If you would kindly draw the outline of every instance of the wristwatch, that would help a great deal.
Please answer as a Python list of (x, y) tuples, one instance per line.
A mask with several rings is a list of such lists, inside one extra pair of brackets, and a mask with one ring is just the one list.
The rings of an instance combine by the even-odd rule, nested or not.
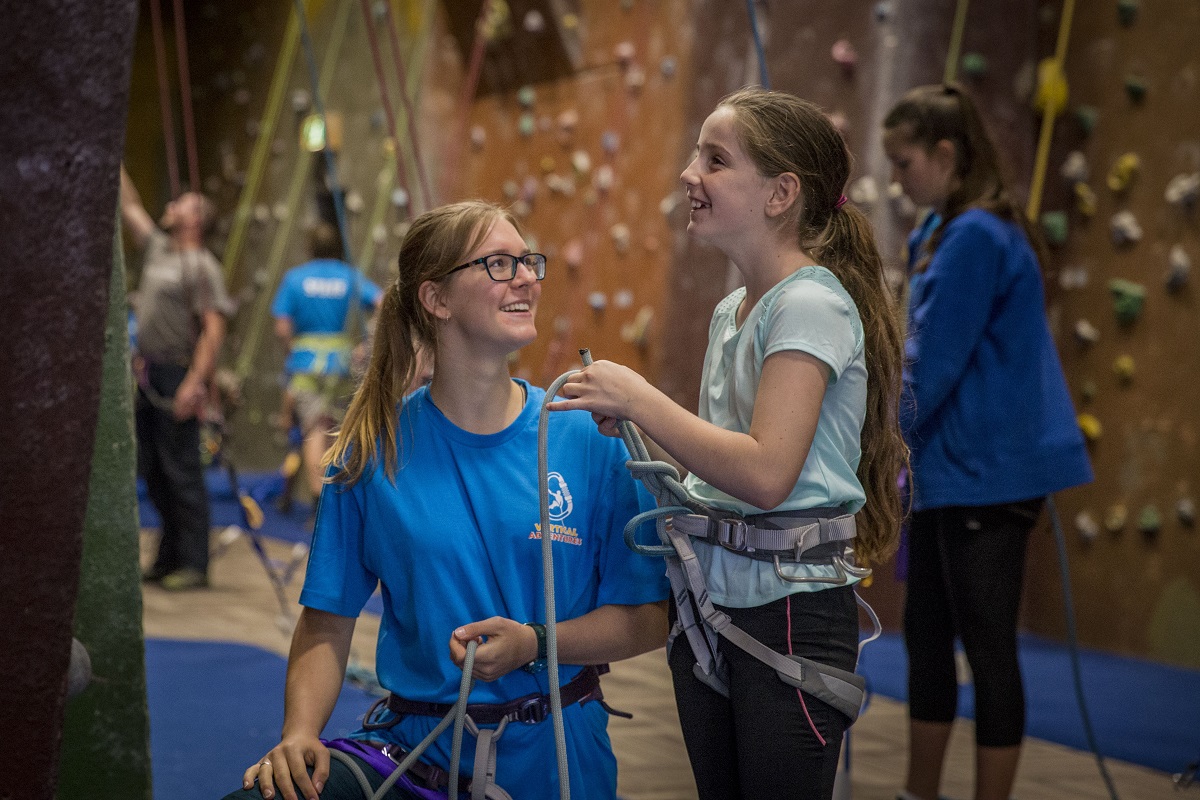
[(525, 624), (534, 630), (537, 640), (537, 655), (535, 659), (522, 667), (525, 671), (535, 674), (544, 671), (547, 666), (547, 649), (546, 630), (545, 626), (539, 623), (529, 622)]

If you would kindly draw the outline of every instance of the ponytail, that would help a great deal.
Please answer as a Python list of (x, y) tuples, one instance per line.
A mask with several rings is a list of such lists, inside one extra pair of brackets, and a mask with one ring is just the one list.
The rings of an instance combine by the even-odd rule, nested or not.
[(902, 390), (903, 337), (898, 301), (886, 284), (882, 262), (869, 221), (856, 207), (846, 204), (833, 208), (820, 242), (812, 248), (813, 257), (834, 274), (857, 306), (864, 333), (864, 354), (868, 376), (866, 414), (860, 438), (861, 455), (857, 474), (866, 494), (866, 503), (858, 514), (855, 550), (860, 559), (879, 561), (891, 555), (898, 547), (900, 522), (906, 513), (897, 480), (902, 469), (908, 466), (909, 452), (899, 426), (899, 407)]
[(385, 293), (380, 307), (369, 365), (361, 383), (355, 392), (333, 445), (323, 459), (323, 467), (333, 466), (336, 471), (330, 479), (333, 483), (352, 484), (360, 479), (369, 466), (378, 465), (381, 446), (385, 473), (393, 481), (397, 470), (397, 448), (389, 445), (396, 441), (397, 407), (416, 370), (417, 358), (411, 323), (407, 322), (403, 313), (397, 280), (391, 283)]

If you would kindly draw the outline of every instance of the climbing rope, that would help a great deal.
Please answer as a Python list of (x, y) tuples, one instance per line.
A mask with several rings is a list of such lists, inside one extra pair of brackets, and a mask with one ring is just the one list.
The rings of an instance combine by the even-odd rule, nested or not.
[(1036, 223), (1040, 214), (1040, 208), (1055, 118), (1065, 110), (1068, 96), (1068, 86), (1063, 67), (1065, 60), (1073, 15), (1074, 0), (1064, 0), (1054, 56), (1042, 61), (1038, 68), (1038, 87), (1034, 102), (1042, 113), (1042, 120), (1026, 213), (1028, 219)]
[(757, 17), (756, 0), (746, 0), (746, 6), (753, 42), (757, 56), (761, 88), (770, 90), (770, 83), (767, 63)]
[(949, 47), (944, 69), (943, 83), (950, 84), (956, 79), (959, 57), (965, 25), (969, 0), (958, 0), (953, 23)]
[(161, 13), (160, 0), (150, 0), (150, 10), (156, 69), (163, 126), (164, 145), (166, 152), (166, 163), (172, 199), (180, 195), (180, 185), (173, 119), (172, 105), (166, 64), (165, 45)]
[(187, 41), (183, 4), (183, 0), (174, 0), (174, 18), (176, 51), (179, 74), (182, 123), (188, 166), (189, 185), (192, 191), (199, 192), (201, 188), (191, 93)]
[(263, 116), (259, 126), (244, 185), (239, 197), (232, 227), (225, 248), (223, 265), (226, 283), (230, 282), (240, 257), (251, 215), (252, 207), (262, 179), (285, 96), (299, 34), (297, 12), (293, 9), (288, 20), (276, 65)]
[(444, 173), (444, 196), (453, 195), (457, 179), (456, 165), (463, 161), (462, 152), (465, 146), (471, 103), (477, 89), (487, 44), (494, 32), (494, 26), (488, 22), (493, 19), (493, 7), (503, 0), (484, 0), (474, 27), (475, 33), (469, 64), (459, 97), (457, 110), (458, 128), (448, 153), (447, 168)]
[(388, 29), (400, 96), (405, 108), (409, 140), (415, 163), (415, 168), (421, 188), (424, 206), (427, 210), (432, 207), (431, 194), (420, 153), (419, 136), (416, 127), (416, 115), (408, 94), (406, 72), (401, 55), (401, 50), (396, 28), (392, 15), (390, 3), (384, 3), (384, 21)]
[[(374, 23), (370, 0), (360, 0), (360, 4), (366, 24), (367, 38), (378, 85), (381, 102), (396, 158), (397, 179), (401, 188), (408, 192), (408, 173), (399, 151), (400, 145), (394, 111), (391, 101)], [(410, 202), (405, 213), (412, 219), (412, 203)], [(401, 93), (407, 103), (406, 87), (402, 84)], [(409, 114), (411, 123), (411, 112)]]

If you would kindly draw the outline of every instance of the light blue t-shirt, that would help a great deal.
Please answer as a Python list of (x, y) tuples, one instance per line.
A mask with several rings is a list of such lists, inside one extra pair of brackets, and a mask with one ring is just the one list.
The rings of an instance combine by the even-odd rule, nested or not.
[[(829, 367), (830, 375), (811, 449), (789, 498), (775, 509), (760, 509), (730, 496), (691, 474), (684, 484), (691, 495), (705, 505), (743, 515), (842, 506), (849, 514), (859, 511), (866, 496), (856, 474), (861, 455), (860, 436), (866, 412), (867, 379), (862, 326), (856, 306), (834, 275), (826, 267), (804, 267), (771, 288), (752, 309), (739, 329), (735, 317), (746, 293), (741, 287), (721, 301), (714, 312), (704, 364), (698, 416), (727, 430), (749, 433), (764, 359), (777, 352), (795, 350), (817, 357)], [(787, 583), (778, 577), (773, 563), (755, 560), (700, 541), (693, 542), (706, 576), (708, 592), (715, 603), (730, 607), (753, 607), (778, 600), (790, 594), (831, 588), (829, 583)], [(788, 576), (834, 576), (833, 567), (792, 563), (781, 566)]]
[[(410, 700), (449, 703), (456, 701), (462, 672), (450, 661), (448, 643), (455, 627), (499, 615), (513, 620), (545, 622), (537, 464), (538, 417), (544, 391), (523, 383), (529, 395), (523, 411), (509, 427), (493, 435), (475, 435), (453, 425), (432, 402), (426, 387), (406, 398), (396, 427), (402, 439), (395, 485), (378, 469), (350, 487), (326, 486), (322, 492), (301, 604), (340, 615), (356, 617), (379, 584), (384, 606), (377, 646), (377, 674), (382, 686)], [(585, 411), (550, 414), (548, 459), (557, 618), (571, 620), (605, 604), (633, 605), (664, 600), (669, 592), (661, 561), (633, 554), (622, 540), (623, 525), (634, 515), (653, 506), (653, 500), (628, 474), (622, 441), (600, 435)], [(552, 722), (533, 725), (509, 723), (498, 744), (497, 782), (516, 797), (551, 800), (559, 796)], [(607, 714), (597, 702), (563, 708), (573, 797), (612, 800), (616, 790), (616, 765), (606, 730)], [(533, 675), (519, 669), (492, 682), (476, 682), (470, 703), (498, 703), (548, 689), (548, 672)], [(390, 740), (412, 749), (438, 724), (437, 717), (409, 716), (390, 729), (356, 733), (357, 737)], [(422, 758), (443, 768), (449, 767), (452, 732), (449, 728)], [(466, 736), (460, 766), (468, 774), (473, 768), (474, 740)], [(559, 680), (564, 684), (582, 668), (561, 664)], [(654, 534), (648, 525), (641, 538), (651, 544)]]
[[(344, 331), (349, 310), (352, 287), (358, 283), (358, 296), (364, 311), (373, 308), (382, 296), (380, 288), (345, 262), (333, 259), (317, 259), (293, 268), (286, 273), (272, 302), (271, 312), (275, 318), (286, 317), (292, 322), (294, 336), (340, 334)], [(297, 345), (289, 355), (284, 369), (290, 373), (315, 372), (326, 374), (349, 374), (349, 343), (333, 355)], [(324, 358), (332, 358), (332, 363), (325, 363)]]

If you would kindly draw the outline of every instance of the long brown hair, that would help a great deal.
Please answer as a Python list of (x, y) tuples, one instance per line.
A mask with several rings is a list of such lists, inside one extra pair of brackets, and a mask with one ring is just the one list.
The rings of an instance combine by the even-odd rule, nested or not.
[(423, 346), (436, 352), (437, 330), (433, 316), (424, 308), (419, 295), (420, 286), (427, 281), (441, 281), (485, 240), (492, 227), (502, 218), (521, 231), (516, 219), (504, 208), (482, 201), (464, 201), (430, 210), (413, 221), (399, 248), (397, 279), (388, 286), (379, 310), (369, 366), (350, 404), (336, 438), (323, 463), (336, 469), (331, 482), (353, 485), (368, 469), (379, 465), (381, 451), (386, 477), (393, 481), (398, 467), (397, 408), (416, 372), (418, 349)]
[(908, 462), (908, 450), (899, 427), (899, 400), (901, 393), (902, 338), (897, 302), (887, 287), (882, 263), (871, 227), (863, 214), (844, 202), (842, 193), (850, 173), (850, 157), (846, 144), (825, 113), (815, 105), (786, 93), (747, 88), (729, 95), (718, 104), (734, 109), (738, 140), (761, 174), (771, 178), (790, 171), (800, 179), (802, 198), (787, 221), (795, 226), (801, 246), (835, 275), (856, 305), (863, 325), (865, 357), (868, 375), (866, 415), (860, 441), (861, 457), (857, 473), (868, 499), (859, 514), (855, 551), (860, 557), (879, 560), (893, 552), (898, 544), (899, 526), (904, 510), (897, 482), (900, 471)]
[(887, 114), (883, 122), (884, 130), (900, 129), (909, 142), (930, 150), (940, 141), (948, 141), (954, 146), (956, 186), (947, 197), (941, 221), (931, 235), (914, 269), (920, 271), (926, 268), (948, 224), (958, 215), (971, 208), (980, 208), (1021, 226), (1040, 263), (1045, 263), (1045, 246), (1040, 232), (1029, 221), (1008, 188), (1002, 163), (975, 103), (963, 87), (955, 83), (919, 86), (909, 91)]

